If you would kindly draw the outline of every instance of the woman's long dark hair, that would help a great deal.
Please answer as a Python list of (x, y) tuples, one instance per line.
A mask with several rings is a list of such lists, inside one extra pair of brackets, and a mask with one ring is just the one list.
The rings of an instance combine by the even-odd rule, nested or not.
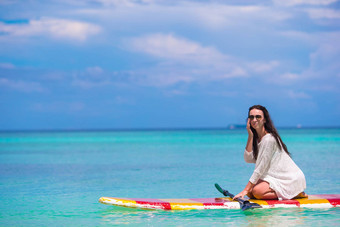
[[(262, 111), (263, 112), (265, 121), (266, 121), (264, 125), (265, 129), (268, 133), (271, 133), (274, 137), (279, 147), (283, 148), (286, 153), (290, 156), (292, 155), (288, 152), (288, 150), (286, 146), (283, 142), (272, 121), (270, 117), (269, 113), (265, 107), (260, 105), (255, 105), (249, 108), (248, 117), (250, 112), (253, 109), (257, 109)], [(258, 152), (258, 136), (256, 131), (252, 126), (251, 129), (253, 133), (253, 153), (255, 160), (257, 160)]]

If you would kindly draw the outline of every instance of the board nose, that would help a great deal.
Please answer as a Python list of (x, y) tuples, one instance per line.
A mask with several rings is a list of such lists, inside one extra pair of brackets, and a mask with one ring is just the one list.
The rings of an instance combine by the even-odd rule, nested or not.
[(106, 197), (101, 197), (99, 200), (100, 203), (104, 203), (106, 199), (104, 198)]

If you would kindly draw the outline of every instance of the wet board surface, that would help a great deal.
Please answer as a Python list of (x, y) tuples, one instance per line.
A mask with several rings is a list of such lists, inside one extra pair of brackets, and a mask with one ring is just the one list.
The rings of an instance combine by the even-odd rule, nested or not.
[[(227, 197), (215, 198), (202, 198), (180, 199), (158, 199), (136, 198), (129, 198), (107, 197), (100, 197), (99, 202), (104, 204), (118, 206), (133, 208), (151, 209), (172, 210), (204, 209), (240, 209), (240, 206), (238, 202), (234, 201)], [(284, 200), (261, 200), (251, 199), (248, 201), (260, 204), (264, 208), (276, 208), (280, 207), (291, 208), (295, 207), (318, 208), (325, 208), (340, 207), (340, 194), (322, 194), (318, 195), (311, 195), (307, 198), (300, 199)]]

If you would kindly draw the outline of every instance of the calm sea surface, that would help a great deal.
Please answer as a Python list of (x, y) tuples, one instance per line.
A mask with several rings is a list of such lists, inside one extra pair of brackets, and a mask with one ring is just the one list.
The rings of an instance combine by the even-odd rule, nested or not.
[[(113, 207), (97, 203), (101, 196), (149, 198), (184, 198), (217, 197), (221, 196), (213, 186), (217, 182), (234, 194), (242, 190), (250, 177), (254, 166), (243, 161), (243, 153), (247, 137), (247, 130), (161, 130), (155, 131), (50, 132), (30, 132), (0, 133), (0, 226), (109, 226), (113, 225), (146, 226), (212, 226), (283, 225), (328, 226), (340, 224), (340, 208), (324, 209), (305, 209), (301, 208), (287, 209), (261, 209), (245, 212), (238, 210), (162, 211), (154, 211)], [(280, 133), (295, 161), (304, 172), (307, 180), (307, 194), (340, 194), (340, 129), (280, 129)]]

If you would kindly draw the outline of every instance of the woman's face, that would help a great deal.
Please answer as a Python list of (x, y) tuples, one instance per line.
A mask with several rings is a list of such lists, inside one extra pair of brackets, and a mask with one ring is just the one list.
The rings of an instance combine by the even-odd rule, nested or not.
[(256, 109), (252, 109), (249, 113), (249, 119), (251, 126), (255, 129), (262, 129), (264, 126), (265, 121), (263, 111), (261, 110)]

